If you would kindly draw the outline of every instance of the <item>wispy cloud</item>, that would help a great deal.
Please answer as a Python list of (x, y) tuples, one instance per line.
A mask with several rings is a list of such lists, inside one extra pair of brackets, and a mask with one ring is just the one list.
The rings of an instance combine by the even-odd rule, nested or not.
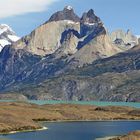
[(46, 10), (48, 7), (49, 6), (53, 3), (59, 0), (0, 0), (0, 18), (3, 18), (11, 16), (19, 15), (27, 13), (36, 12), (40, 12)]

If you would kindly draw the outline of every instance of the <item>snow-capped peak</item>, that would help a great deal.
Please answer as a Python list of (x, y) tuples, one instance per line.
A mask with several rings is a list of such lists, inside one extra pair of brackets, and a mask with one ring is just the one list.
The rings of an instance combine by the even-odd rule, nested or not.
[(0, 35), (5, 32), (8, 31), (12, 33), (16, 33), (6, 24), (0, 24)]
[(11, 27), (6, 24), (0, 24), (0, 26), (4, 28), (8, 28), (9, 30), (13, 30), (10, 28)]
[(16, 36), (15, 32), (11, 29), (12, 28), (5, 24), (0, 24), (0, 52), (4, 46), (12, 44), (14, 42), (15, 42), (20, 39), (18, 36)]
[(71, 6), (66, 6), (65, 9), (69, 10), (73, 10), (73, 7)]

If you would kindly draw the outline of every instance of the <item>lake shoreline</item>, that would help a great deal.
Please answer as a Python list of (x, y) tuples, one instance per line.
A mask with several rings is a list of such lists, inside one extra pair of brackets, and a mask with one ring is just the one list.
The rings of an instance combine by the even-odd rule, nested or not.
[(135, 122), (140, 122), (140, 120), (60, 120), (56, 121), (39, 121), (37, 122), (44, 123), (42, 122), (52, 123), (56, 123), (69, 122), (76, 122), (74, 123), (79, 122), (130, 122), (128, 121)]
[[(0, 131), (0, 135), (7, 135), (19, 133), (26, 132), (32, 132), (46, 130), (50, 128), (47, 127), (42, 125), (43, 122), (44, 123), (70, 123), (74, 122), (72, 123), (87, 122), (131, 122), (129, 121), (134, 122), (140, 122), (140, 120), (60, 120), (56, 121), (39, 121), (37, 122), (43, 126), (41, 128), (35, 129), (27, 129), (19, 131), (20, 130), (15, 131), (13, 130), (12, 132), (12, 130), (9, 132), (3, 132), (5, 133), (1, 132)], [(110, 138), (110, 137), (105, 137), (104, 138), (98, 138), (96, 139), (99, 140), (104, 140), (104, 139), (105, 138), (106, 138), (105, 140), (107, 140)], [(111, 138), (115, 138), (120, 136), (110, 136), (112, 137)]]
[(94, 140), (108, 140), (119, 137), (117, 136), (109, 136), (101, 138), (97, 138)]
[(48, 128), (44, 126), (44, 127), (37, 129), (29, 129), (25, 130), (27, 129), (21, 131), (17, 131), (19, 130), (15, 131), (6, 132), (2, 133), (0, 131), (0, 135), (7, 135), (19, 133), (26, 132), (34, 132), (38, 131), (47, 130)]
[[(24, 132), (35, 131), (39, 130), (43, 128), (42, 122), (57, 122), (55, 123), (64, 122), (103, 122), (112, 121), (110, 122), (119, 121), (140, 121), (140, 118), (139, 109), (128, 107), (109, 106), (103, 107), (99, 107), (91, 105), (85, 105), (67, 104), (47, 105), (38, 105), (30, 103), (9, 102), (1, 102), (0, 104), (1, 108), (0, 115), (0, 134), (6, 134), (20, 132)], [(23, 117), (23, 116), (27, 116), (28, 117)]]

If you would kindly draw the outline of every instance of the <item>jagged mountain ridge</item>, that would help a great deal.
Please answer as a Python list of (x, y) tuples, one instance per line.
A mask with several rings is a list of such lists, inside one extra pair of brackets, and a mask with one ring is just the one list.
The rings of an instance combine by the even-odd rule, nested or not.
[(4, 24), (0, 24), (0, 52), (4, 46), (7, 45), (11, 44), (15, 42), (20, 39), (18, 36), (17, 37), (15, 33), (8, 25)]
[(50, 18), (46, 23), (49, 22), (57, 21), (64, 20), (68, 20), (76, 22), (80, 22), (80, 20), (79, 16), (75, 14), (73, 8), (70, 6), (66, 6), (63, 11), (59, 11), (53, 14)]
[[(45, 56), (46, 55), (51, 54), (56, 52), (56, 50), (63, 48), (63, 51), (66, 55), (70, 53), (70, 54), (73, 53), (72, 54), (76, 52), (78, 48), (80, 48), (85, 45), (89, 43), (94, 38), (104, 32), (105, 35), (107, 36), (104, 26), (100, 19), (95, 15), (93, 10), (89, 10), (88, 12), (83, 14), (82, 18), (80, 18), (75, 14), (73, 9), (68, 9), (70, 8), (65, 7), (63, 11), (56, 12), (56, 13), (52, 15), (50, 19), (44, 24), (35, 30), (29, 35), (23, 38), (16, 43), (13, 47), (17, 49), (25, 49), (29, 52), (33, 53), (34, 54)], [(116, 47), (114, 47), (110, 40), (110, 45), (112, 45), (112, 53), (109, 55), (112, 55), (121, 51)], [(67, 44), (67, 48), (66, 46), (64, 51), (64, 44), (70, 42), (72, 44)], [(68, 42), (67, 42), (66, 41), (68, 36), (69, 36)], [(72, 51), (71, 53), (70, 51), (71, 49)]]
[[(117, 102), (121, 99), (124, 101), (137, 101), (127, 98), (125, 93), (123, 98), (114, 95), (113, 90), (125, 82), (125, 80), (133, 78), (133, 74), (128, 78), (121, 79), (124, 73), (126, 76), (126, 72), (130, 70), (139, 70), (137, 66), (137, 69), (132, 66), (131, 61), (125, 62), (126, 59), (131, 58), (129, 55), (133, 55), (134, 58), (139, 56), (137, 52), (133, 53), (131, 49), (129, 53), (124, 53), (118, 54), (119, 52), (123, 52), (121, 48), (112, 44), (112, 42), (101, 20), (95, 14), (93, 10), (89, 10), (89, 11), (83, 14), (82, 18), (78, 18), (74, 11), (71, 7), (65, 7), (63, 11), (57, 12), (45, 23), (33, 31), (31, 34), (24, 37), (12, 45), (6, 46), (0, 54), (0, 89), (1, 93), (19, 93), (25, 96), (29, 99), (39, 99), (72, 100), (107, 100), (111, 101), (116, 99)], [(114, 79), (114, 77), (120, 79), (117, 84), (115, 80), (113, 86), (111, 82), (106, 82), (109, 80)], [(116, 54), (119, 55), (112, 56)], [(125, 60), (125, 56), (127, 56)]]

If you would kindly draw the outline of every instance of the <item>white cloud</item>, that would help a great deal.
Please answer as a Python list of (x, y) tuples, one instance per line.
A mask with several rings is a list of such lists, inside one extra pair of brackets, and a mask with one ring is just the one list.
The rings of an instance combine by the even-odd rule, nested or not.
[(43, 11), (47, 9), (49, 5), (56, 1), (59, 1), (57, 0), (0, 0), (0, 18), (3, 18), (11, 16), (19, 15), (32, 12), (39, 12)]

